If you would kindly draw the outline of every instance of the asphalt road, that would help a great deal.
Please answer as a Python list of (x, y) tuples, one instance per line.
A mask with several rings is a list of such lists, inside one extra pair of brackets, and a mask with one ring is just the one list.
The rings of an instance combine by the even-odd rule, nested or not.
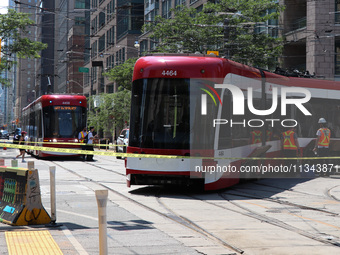
[[(32, 231), (45, 230), (49, 231), (63, 254), (99, 254), (98, 208), (95, 196), (95, 190), (108, 190), (107, 215), (107, 234), (108, 254), (318, 254), (340, 254), (340, 226), (339, 222), (340, 202), (340, 185), (338, 176), (309, 179), (266, 179), (244, 183), (229, 189), (208, 193), (195, 190), (164, 187), (140, 186), (126, 187), (124, 161), (110, 157), (94, 156), (95, 162), (86, 162), (63, 158), (56, 160), (42, 160), (27, 156), (26, 161), (33, 161), (39, 173), (42, 202), (47, 212), (51, 211), (49, 166), (56, 166), (56, 222), (62, 226), (52, 228), (41, 225), (33, 226), (11, 226), (0, 223), (0, 254), (9, 254), (4, 233), (11, 231)], [(1, 158), (5, 159), (5, 164), (9, 166), (14, 156), (18, 154), (18, 150), (10, 149), (0, 151)], [(27, 167), (27, 163), (18, 162), (20, 167)]]

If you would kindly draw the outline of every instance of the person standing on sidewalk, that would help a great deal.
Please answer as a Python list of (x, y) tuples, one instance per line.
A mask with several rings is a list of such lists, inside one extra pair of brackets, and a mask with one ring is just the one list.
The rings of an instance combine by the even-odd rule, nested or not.
[[(93, 136), (94, 128), (95, 127), (91, 126), (88, 134), (87, 150), (92, 151), (94, 151), (93, 140), (97, 138), (98, 137), (97, 135)], [(93, 159), (93, 155), (88, 154), (87, 157), (86, 161), (94, 161)]]
[[(81, 147), (82, 150), (86, 150), (87, 144), (86, 146), (87, 140), (87, 136), (88, 134), (87, 129), (85, 126), (81, 132), (79, 132), (78, 137), (79, 142), (82, 144)], [(85, 160), (85, 154), (82, 154), (82, 158), (84, 162)]]

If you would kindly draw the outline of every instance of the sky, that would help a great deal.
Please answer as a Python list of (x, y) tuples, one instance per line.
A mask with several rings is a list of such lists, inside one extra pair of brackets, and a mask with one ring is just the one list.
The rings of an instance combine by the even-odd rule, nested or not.
[(7, 13), (8, 4), (8, 0), (0, 0), (0, 13)]

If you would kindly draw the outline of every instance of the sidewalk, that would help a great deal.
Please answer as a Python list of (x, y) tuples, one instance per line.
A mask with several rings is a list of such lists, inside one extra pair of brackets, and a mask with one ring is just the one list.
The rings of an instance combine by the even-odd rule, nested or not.
[[(85, 254), (94, 255), (99, 254), (99, 249), (98, 209), (94, 191), (103, 188), (92, 182), (82, 180), (69, 172), (59, 168), (56, 181), (57, 187), (57, 222), (63, 226), (55, 227), (48, 227), (44, 225), (22, 226), (12, 226), (0, 223), (0, 254), (29, 254), (25, 251), (30, 251), (34, 254)], [(174, 238), (154, 227), (153, 222), (140, 218), (121, 207), (113, 201), (120, 199), (109, 193), (109, 200), (107, 204), (107, 241), (109, 254), (195, 254), (199, 254), (195, 249), (185, 246)], [(50, 182), (48, 166), (54, 164), (51, 162), (37, 159), (27, 156), (26, 161), (34, 161), (35, 168), (39, 170), (39, 174), (41, 194), (43, 205), (50, 215), (51, 210), (50, 199)], [(0, 157), (5, 159), (5, 165), (9, 165), (17, 150), (6, 150)], [(27, 167), (27, 163), (22, 163), (19, 160), (18, 167)], [(72, 162), (72, 164), (83, 164), (80, 162)], [(110, 179), (109, 172), (106, 179)]]

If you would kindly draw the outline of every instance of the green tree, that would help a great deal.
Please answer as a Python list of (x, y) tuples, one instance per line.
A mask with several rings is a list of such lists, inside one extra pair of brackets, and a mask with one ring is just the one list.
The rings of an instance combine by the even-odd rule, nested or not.
[(110, 81), (114, 81), (118, 86), (118, 90), (122, 90), (124, 89), (131, 90), (131, 86), (133, 73), (134, 66), (136, 62), (137, 58), (130, 58), (125, 61), (125, 62), (121, 64), (116, 66), (107, 72), (102, 75), (106, 76)]
[(103, 94), (95, 96), (91, 96), (89, 100), (89, 106), (90, 110), (88, 113), (88, 126), (94, 126), (98, 131), (102, 131), (104, 135), (103, 136), (107, 138), (115, 137), (120, 130), (127, 126), (129, 122), (130, 104), (131, 94), (129, 90), (125, 89), (112, 94)]
[(131, 93), (131, 85), (134, 65), (137, 59), (135, 57), (127, 60), (122, 64), (116, 66), (109, 71), (103, 74), (103, 75), (108, 77), (109, 80), (113, 81), (117, 84), (118, 88), (117, 92), (110, 94), (102, 94), (98, 96), (94, 96), (90, 97), (89, 102), (90, 110), (88, 114), (88, 121), (90, 126), (95, 126), (97, 130), (102, 130), (105, 134), (109, 134), (114, 137), (118, 132), (129, 124)]
[[(200, 52), (204, 53), (208, 50), (217, 50), (224, 53), (230, 58), (239, 62), (265, 68), (276, 64), (277, 57), (279, 57), (282, 51), (282, 39), (272, 35), (279, 29), (273, 25), (268, 27), (267, 22), (276, 24), (275, 23), (284, 7), (276, 1), (268, 0), (222, 0), (217, 3), (209, 3), (205, 4), (202, 11), (197, 11), (196, 9), (179, 6), (173, 10), (173, 18), (167, 19), (157, 16), (155, 22), (151, 22), (144, 25), (143, 32), (151, 32), (153, 38), (160, 41), (156, 51), (161, 52)], [(260, 31), (269, 29), (272, 33), (271, 34), (263, 33)]]
[[(13, 66), (14, 62), (11, 57), (14, 53), (18, 58), (40, 58), (39, 52), (47, 47), (47, 45), (40, 42), (30, 40), (26, 37), (28, 33), (27, 27), (35, 25), (33, 20), (29, 19), (29, 14), (16, 12), (15, 10), (9, 9), (7, 14), (0, 14), (0, 37), (2, 41), (7, 43), (2, 45), (1, 51), (2, 55), (0, 66), (0, 73), (5, 69), (9, 69)], [(0, 83), (6, 84), (8, 81), (2, 78), (1, 79)]]

